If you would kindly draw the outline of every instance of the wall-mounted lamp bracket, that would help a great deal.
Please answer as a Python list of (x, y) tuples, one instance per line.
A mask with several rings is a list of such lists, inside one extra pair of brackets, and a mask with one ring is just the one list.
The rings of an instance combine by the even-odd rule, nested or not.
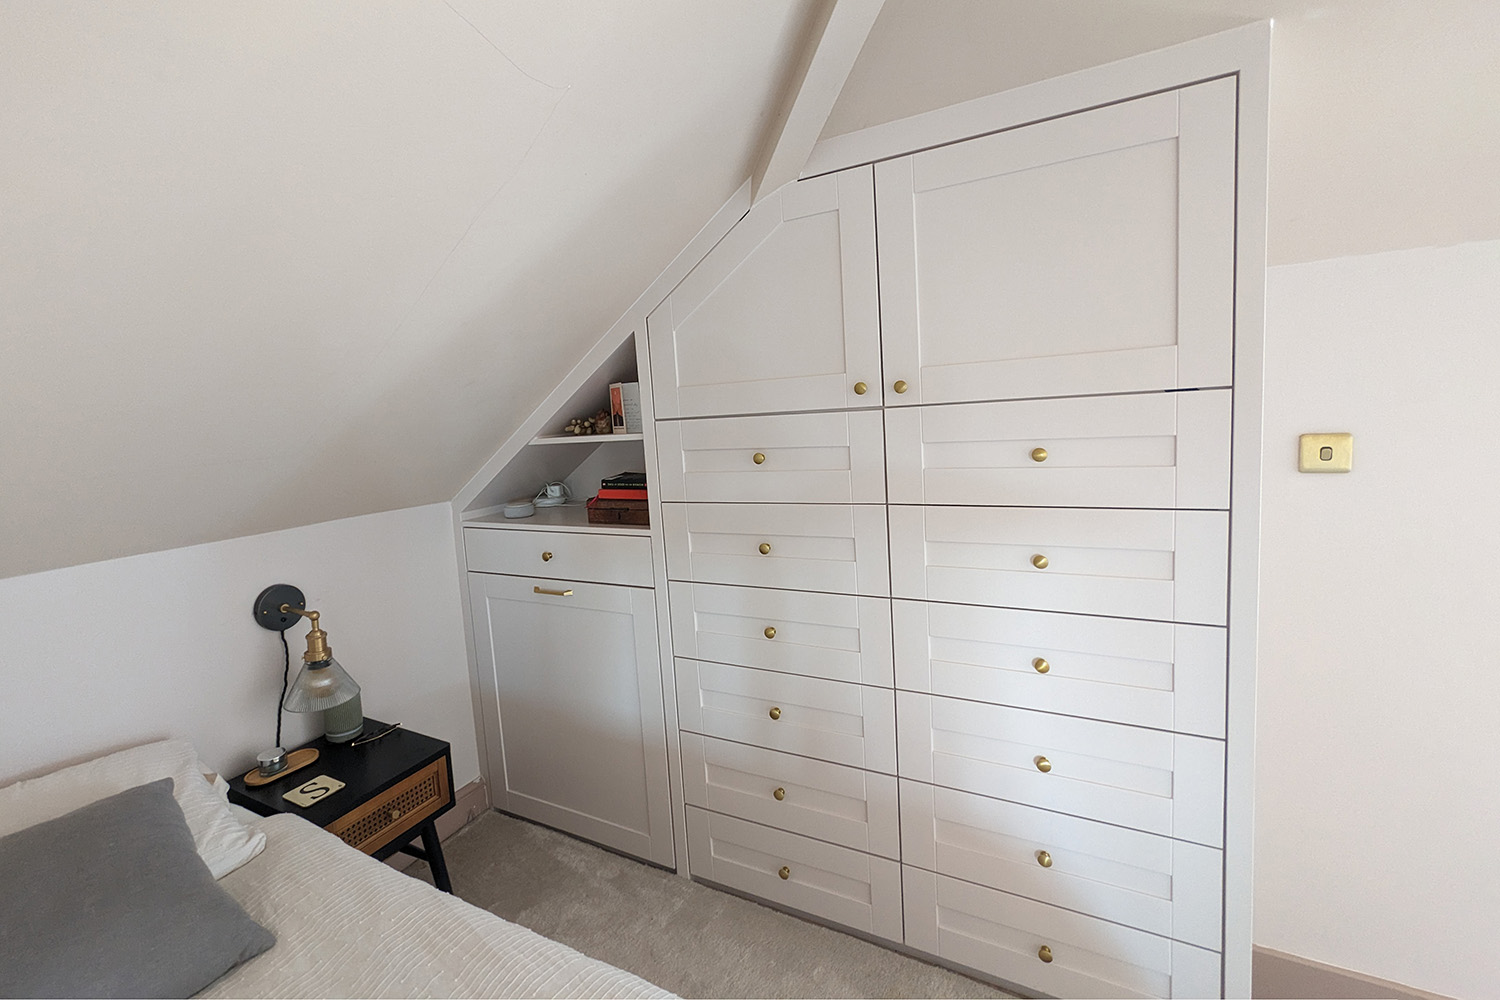
[(282, 611), (283, 606), (295, 609), (302, 609), (307, 606), (303, 592), (295, 586), (284, 584), (276, 584), (268, 587), (257, 597), (254, 606), (254, 615), (256, 622), (266, 629), (285, 632), (303, 616), (293, 611)]

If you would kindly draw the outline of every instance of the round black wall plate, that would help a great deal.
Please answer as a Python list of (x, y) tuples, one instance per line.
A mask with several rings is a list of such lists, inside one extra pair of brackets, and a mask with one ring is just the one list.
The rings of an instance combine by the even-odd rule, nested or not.
[(255, 602), (254, 615), (256, 622), (268, 630), (285, 631), (298, 621), (301, 616), (290, 612), (281, 612), (281, 605), (287, 605), (293, 608), (306, 609), (305, 598), (302, 591), (294, 586), (286, 584), (277, 584), (268, 587), (260, 593)]

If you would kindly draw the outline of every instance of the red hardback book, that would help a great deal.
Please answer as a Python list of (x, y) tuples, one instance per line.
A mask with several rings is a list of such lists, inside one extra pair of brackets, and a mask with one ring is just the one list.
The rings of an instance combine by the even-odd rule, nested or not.
[(598, 491), (597, 496), (604, 499), (635, 499), (644, 500), (649, 497), (646, 489), (602, 488)]

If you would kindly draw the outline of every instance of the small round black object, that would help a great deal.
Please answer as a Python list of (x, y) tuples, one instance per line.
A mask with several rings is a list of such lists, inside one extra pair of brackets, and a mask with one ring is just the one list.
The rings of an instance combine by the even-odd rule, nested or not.
[(260, 593), (255, 602), (254, 609), (255, 620), (265, 629), (283, 632), (297, 622), (301, 616), (290, 612), (282, 612), (281, 607), (286, 605), (292, 608), (306, 608), (305, 599), (302, 591), (294, 586), (286, 584), (277, 584), (268, 587)]

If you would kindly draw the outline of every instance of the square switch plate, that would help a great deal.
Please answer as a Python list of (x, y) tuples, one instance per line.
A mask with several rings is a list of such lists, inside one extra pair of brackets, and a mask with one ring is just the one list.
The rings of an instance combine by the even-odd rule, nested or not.
[(1317, 433), (1301, 435), (1299, 439), (1299, 473), (1349, 473), (1352, 467), (1352, 433)]

